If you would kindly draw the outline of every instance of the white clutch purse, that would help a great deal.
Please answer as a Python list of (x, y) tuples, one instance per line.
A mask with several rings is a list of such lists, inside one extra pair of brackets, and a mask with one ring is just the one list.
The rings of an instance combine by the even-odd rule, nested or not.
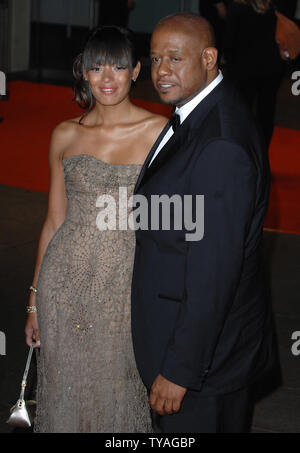
[(17, 402), (10, 410), (10, 416), (6, 423), (14, 426), (27, 428), (32, 426), (36, 405), (36, 401), (32, 400), (25, 401), (24, 398), (25, 389), (27, 384), (27, 377), (31, 361), (33, 351), (34, 347), (32, 345), (29, 351), (25, 369), (21, 385), (21, 392), (19, 398)]

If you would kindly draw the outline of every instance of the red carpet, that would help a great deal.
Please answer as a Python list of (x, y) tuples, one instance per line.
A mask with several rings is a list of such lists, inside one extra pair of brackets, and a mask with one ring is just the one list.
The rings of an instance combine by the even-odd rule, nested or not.
[[(64, 87), (18, 81), (9, 83), (9, 100), (0, 102), (0, 115), (4, 120), (0, 125), (1, 150), (0, 155), (0, 183), (4, 184), (43, 192), (47, 192), (49, 187), (48, 164), (48, 148), (51, 132), (54, 126), (63, 120), (78, 116), (83, 112), (72, 100), (72, 89)], [(268, 215), (265, 224), (266, 228), (277, 230), (284, 232), (300, 234), (300, 131), (285, 129), (276, 127), (269, 153), (272, 173), (272, 182), (270, 203)], [(169, 116), (171, 112), (171, 107), (140, 100), (132, 100), (137, 104), (154, 112)]]

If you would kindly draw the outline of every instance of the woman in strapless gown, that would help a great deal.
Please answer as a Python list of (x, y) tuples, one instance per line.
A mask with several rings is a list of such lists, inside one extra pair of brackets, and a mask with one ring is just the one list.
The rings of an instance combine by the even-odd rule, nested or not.
[[(81, 55), (76, 60), (74, 66), (76, 101), (88, 109), (82, 117), (61, 123), (53, 132), (49, 154), (51, 176), (48, 212), (40, 239), (25, 331), (27, 344), (40, 347), (38, 366), (37, 412), (34, 431), (51, 433), (152, 432), (147, 392), (137, 372), (131, 338), (130, 305), (131, 282), (135, 242), (134, 230), (123, 227), (128, 213), (124, 207), (119, 211), (119, 194), (121, 190), (131, 196), (143, 162), (160, 132), (166, 123), (166, 119), (134, 106), (129, 99), (130, 83), (138, 77), (140, 65), (134, 51), (133, 40), (129, 31), (116, 27), (103, 27), (93, 31)], [(99, 228), (98, 217), (101, 209), (98, 198), (109, 195), (116, 201), (116, 229)]]

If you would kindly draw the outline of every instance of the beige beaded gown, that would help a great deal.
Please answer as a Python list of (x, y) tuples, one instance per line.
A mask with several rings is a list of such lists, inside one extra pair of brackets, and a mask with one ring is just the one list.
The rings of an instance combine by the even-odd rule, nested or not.
[[(38, 362), (37, 414), (34, 432), (62, 433), (139, 432), (152, 432), (147, 394), (136, 368), (131, 338), (130, 305), (131, 282), (135, 243), (135, 235), (133, 229), (119, 229), (120, 221), (118, 202), (120, 192), (132, 195), (141, 166), (136, 164), (109, 164), (86, 154), (67, 156), (63, 161), (64, 175), (68, 201), (68, 207), (66, 219), (50, 242), (44, 255), (37, 285), (37, 304), (41, 346)], [(116, 230), (100, 231), (96, 222), (97, 216), (108, 204), (100, 208), (98, 196), (109, 195), (116, 201), (116, 210), (110, 202), (111, 212), (117, 215)], [(122, 217), (127, 215), (123, 208)]]

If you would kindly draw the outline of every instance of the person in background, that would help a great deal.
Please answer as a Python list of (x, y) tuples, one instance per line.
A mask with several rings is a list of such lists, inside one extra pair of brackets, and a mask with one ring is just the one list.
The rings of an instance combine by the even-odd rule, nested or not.
[(98, 20), (99, 25), (115, 25), (127, 28), (129, 17), (130, 12), (134, 7), (134, 0), (100, 0), (99, 11), (99, 22)]
[(297, 6), (297, 1), (299, 0), (273, 0), (273, 3), (274, 5), (278, 10), (280, 12), (289, 18), (292, 19), (294, 18)]
[(222, 47), (222, 40), (224, 32), (227, 12), (227, 8), (231, 0), (199, 0), (198, 4), (199, 10), (199, 14), (208, 20), (213, 27), (215, 32), (217, 42), (217, 46), (220, 50)]
[(273, 5), (270, 0), (233, 0), (228, 9), (226, 31), (224, 39), (224, 52), (226, 64), (226, 73), (232, 80), (241, 93), (251, 109), (255, 109), (256, 117), (264, 135), (267, 146), (269, 146), (273, 132), (277, 92), (280, 86), (285, 67), (285, 63), (281, 58), (278, 45), (275, 39), (276, 23), (277, 19)]

